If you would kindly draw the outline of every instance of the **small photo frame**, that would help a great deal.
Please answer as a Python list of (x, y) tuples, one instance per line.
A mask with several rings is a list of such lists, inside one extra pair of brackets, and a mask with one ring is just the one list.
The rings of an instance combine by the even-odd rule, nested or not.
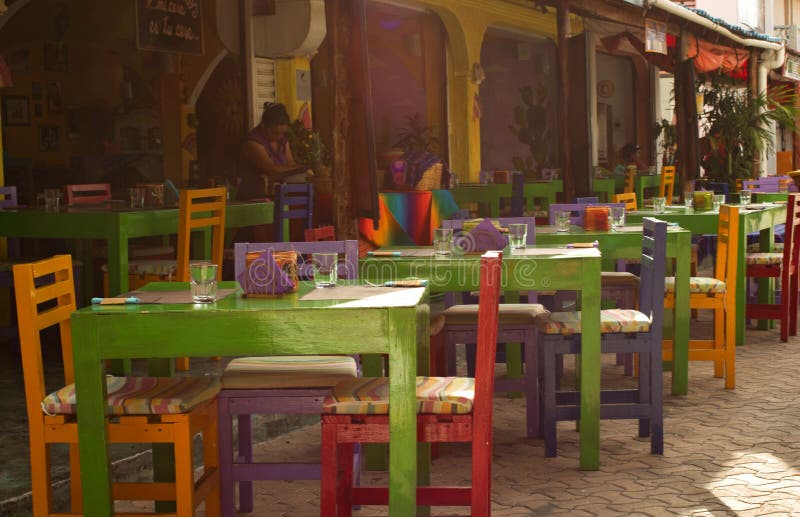
[(39, 150), (42, 152), (53, 152), (57, 151), (59, 147), (60, 129), (58, 126), (39, 126)]
[(30, 110), (28, 97), (24, 96), (13, 96), (9, 95), (2, 98), (2, 122), (4, 126), (30, 126)]

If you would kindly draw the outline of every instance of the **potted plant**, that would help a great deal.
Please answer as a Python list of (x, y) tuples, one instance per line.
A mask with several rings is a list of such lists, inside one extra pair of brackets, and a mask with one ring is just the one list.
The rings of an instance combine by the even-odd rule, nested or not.
[(332, 183), (330, 167), (330, 153), (318, 132), (311, 129), (306, 128), (300, 120), (296, 120), (291, 123), (287, 136), (293, 157), (298, 164), (304, 164), (314, 171), (314, 187), (320, 193), (326, 193), (332, 191)]
[(668, 166), (675, 165), (676, 152), (677, 148), (677, 128), (666, 119), (662, 119), (655, 124), (654, 131), (655, 139), (661, 138), (660, 145), (662, 156), (662, 166)]
[(397, 137), (399, 139), (394, 143), (394, 147), (402, 149), (404, 153), (417, 152), (429, 152), (434, 153), (438, 150), (439, 144), (439, 140), (434, 134), (433, 127), (424, 125), (420, 113), (416, 113), (406, 118), (406, 126), (399, 129)]
[(736, 88), (729, 77), (716, 73), (709, 82), (699, 88), (704, 95), (706, 107), (700, 118), (706, 129), (706, 135), (701, 141), (701, 163), (709, 180), (727, 183), (733, 188), (737, 179), (751, 178), (754, 163), (760, 159), (762, 152), (774, 152), (773, 132), (770, 128), (773, 122), (792, 130), (796, 130), (797, 97), (790, 88), (777, 88), (767, 93), (753, 96), (744, 88)]
[(522, 171), (526, 179), (542, 179), (541, 170), (550, 167), (551, 161), (552, 134), (547, 121), (550, 108), (547, 89), (541, 84), (537, 84), (535, 90), (530, 86), (520, 87), (520, 94), (523, 104), (514, 108), (514, 124), (509, 126), (510, 131), (516, 136), (520, 143), (527, 145), (530, 154), (526, 157), (514, 156), (512, 161), (516, 169)]

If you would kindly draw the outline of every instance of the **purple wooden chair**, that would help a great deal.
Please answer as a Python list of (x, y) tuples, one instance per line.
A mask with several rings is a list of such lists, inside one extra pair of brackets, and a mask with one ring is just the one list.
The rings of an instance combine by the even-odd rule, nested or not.
[(276, 241), (281, 242), (291, 237), (284, 223), (292, 219), (303, 219), (305, 229), (313, 227), (313, 216), (314, 194), (313, 184), (309, 183), (301, 184), (281, 184), (275, 186), (274, 197), (274, 237)]
[(600, 203), (599, 198), (598, 196), (590, 196), (588, 197), (576, 197), (576, 201), (574, 201), (578, 204), (598, 204)]
[[(651, 454), (663, 454), (662, 335), (662, 327), (665, 287), (666, 235), (667, 223), (646, 217), (643, 221), (642, 256), (642, 271), (639, 310), (601, 310), (601, 353), (638, 353), (640, 358), (638, 386), (634, 389), (604, 390), (600, 392), (600, 418), (627, 419), (639, 419), (639, 437), (651, 436)], [(557, 355), (581, 353), (580, 312), (554, 312), (547, 318), (540, 318), (537, 325), (539, 350), (542, 420), (546, 457), (556, 456), (556, 422), (563, 420), (578, 420), (580, 415), (580, 392), (557, 390), (556, 372)]]
[[(218, 395), (219, 409), (219, 432), (221, 516), (234, 517), (235, 513), (234, 485), (239, 482), (239, 506), (241, 512), (253, 512), (253, 480), (307, 480), (320, 479), (320, 463), (254, 463), (252, 455), (251, 414), (321, 414), (322, 400), (336, 383), (343, 379), (357, 376), (358, 370), (356, 360), (348, 356), (289, 356), (285, 357), (256, 357), (235, 359), (228, 365), (222, 378), (223, 388)], [(236, 243), (234, 251), (237, 278), (244, 269), (246, 253), (270, 248), (276, 251), (295, 251), (301, 254), (335, 252), (344, 255), (344, 262), (339, 264), (339, 275), (349, 279), (358, 278), (358, 242), (354, 240), (341, 241), (258, 243)], [(232, 419), (236, 415), (238, 423), (238, 455), (234, 458)], [(309, 271), (302, 262), (298, 269), (301, 276), (309, 275)]]
[(742, 188), (750, 190), (753, 192), (772, 193), (778, 193), (780, 185), (787, 185), (789, 192), (796, 192), (797, 188), (790, 176), (767, 176), (755, 179), (745, 180), (744, 179)]
[[(519, 391), (525, 393), (527, 401), (527, 433), (529, 437), (539, 437), (539, 424), (537, 360), (535, 337), (535, 320), (537, 316), (548, 312), (542, 305), (533, 303), (536, 299), (536, 292), (528, 292), (528, 304), (514, 304), (502, 303), (500, 307), (497, 343), (523, 343), (525, 358), (525, 375), (518, 379), (501, 378), (495, 381), (495, 391)], [(448, 376), (456, 374), (455, 355), (455, 344), (465, 344), (467, 351), (467, 375), (474, 378), (477, 337), (478, 306), (476, 302), (449, 306), (445, 311), (444, 343)], [(500, 226), (517, 223), (528, 224), (527, 245), (535, 245), (535, 219), (530, 217), (513, 218), (497, 218)], [(463, 220), (446, 220), (441, 224), (446, 228), (453, 228), (455, 234), (463, 230)]]

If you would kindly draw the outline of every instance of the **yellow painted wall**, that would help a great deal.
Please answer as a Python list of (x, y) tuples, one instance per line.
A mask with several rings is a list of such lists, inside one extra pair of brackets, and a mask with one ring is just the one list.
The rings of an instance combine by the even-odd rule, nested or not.
[[(449, 59), (447, 77), (449, 122), (448, 131), (450, 168), (462, 175), (461, 180), (477, 181), (481, 167), (480, 146), (480, 120), (473, 116), (473, 104), (479, 87), (472, 78), (473, 65), (480, 62), (480, 52), (486, 30), (490, 27), (504, 28), (555, 39), (557, 34), (555, 10), (551, 7), (546, 15), (528, 6), (501, 0), (424, 0), (413, 5), (428, 8), (440, 17), (447, 31)], [(581, 26), (580, 20), (574, 20), (573, 30)]]
[(297, 99), (297, 72), (302, 71), (306, 73), (310, 81), (310, 63), (308, 59), (304, 58), (293, 58), (291, 59), (276, 59), (276, 93), (277, 101), (285, 105), (291, 119), (296, 119), (302, 106), (306, 101)]

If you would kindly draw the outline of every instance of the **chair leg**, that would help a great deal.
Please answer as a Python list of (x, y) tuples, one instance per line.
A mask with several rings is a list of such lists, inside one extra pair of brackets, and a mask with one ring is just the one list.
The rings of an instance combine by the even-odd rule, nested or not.
[(542, 408), (542, 420), (541, 424), (545, 443), (545, 457), (555, 457), (557, 453), (556, 430), (556, 420), (555, 416), (556, 408), (556, 384), (555, 379), (556, 375), (555, 352), (552, 344), (545, 342), (544, 344), (540, 338), (538, 343), (542, 352), (540, 356), (541, 376), (541, 391), (540, 404)]
[(718, 378), (722, 378), (724, 374), (724, 362), (723, 358), (728, 354), (725, 351), (727, 338), (725, 326), (726, 316), (726, 312), (725, 308), (715, 308), (713, 317), (714, 323), (714, 348), (719, 353), (718, 358), (714, 360), (714, 376)]
[(220, 480), (220, 495), (221, 517), (235, 517), (236, 513), (235, 506), (235, 482), (233, 471), (233, 433), (232, 416), (230, 413), (230, 405), (228, 397), (222, 397), (218, 399), (218, 416)]
[(650, 359), (650, 400), (651, 416), (650, 421), (651, 443), (651, 454), (663, 454), (663, 366), (661, 346), (661, 337), (657, 336), (651, 346)]
[[(252, 436), (251, 415), (247, 414), (237, 415), (238, 431), (238, 448), (237, 461), (244, 463), (252, 463)], [(253, 511), (253, 504), (254, 498), (252, 481), (239, 481), (239, 511), (245, 513), (249, 513)]]
[(79, 514), (83, 514), (82, 495), (82, 489), (80, 463), (79, 450), (79, 445), (77, 444), (70, 444), (69, 449), (70, 477), (70, 487), (71, 507), (72, 513)]
[[(651, 404), (651, 386), (653, 373), (652, 369), (653, 353), (639, 353), (639, 371), (638, 386), (639, 398), (638, 402), (641, 404)], [(639, 431), (638, 436), (642, 438), (650, 436), (650, 429), (651, 423), (650, 418), (640, 418), (638, 421)]]
[(444, 339), (444, 352), (445, 374), (448, 376), (456, 376), (456, 345), (450, 332), (449, 333), (446, 327), (443, 332), (445, 336)]
[(351, 517), (353, 505), (352, 495), (353, 481), (353, 470), (354, 444), (350, 443), (341, 443), (337, 445), (337, 497), (338, 517)]
[(189, 422), (187, 417), (186, 421), (176, 425), (175, 434), (174, 450), (175, 462), (175, 493), (176, 517), (192, 517), (194, 513), (194, 482), (192, 456), (192, 435)]
[[(44, 429), (42, 428), (43, 422), (39, 421), (31, 424), (30, 432), (31, 480), (32, 493), (37, 495), (32, 500), (32, 505), (33, 515), (37, 517), (50, 515), (52, 511), (52, 499), (50, 468), (50, 446), (44, 442)], [(34, 424), (37, 429), (34, 429)]]
[(178, 371), (188, 371), (189, 369), (189, 358), (187, 357), (183, 357), (181, 358), (176, 358), (175, 361), (175, 369)]
[(735, 336), (735, 319), (731, 313), (725, 312), (725, 338), (724, 342), (725, 350), (725, 385), (726, 389), (735, 389), (735, 355), (736, 351)]
[(320, 513), (321, 517), (336, 517), (337, 489), (338, 454), (336, 449), (337, 445), (337, 431), (335, 423), (327, 422), (325, 416), (323, 416), (321, 430), (321, 472)]
[[(208, 424), (202, 435), (203, 445), (203, 463), (204, 473), (209, 473), (215, 470), (219, 471), (220, 466), (218, 413), (217, 404), (212, 404), (208, 410)], [(205, 497), (205, 507), (206, 515), (212, 516), (221, 514), (220, 488), (220, 483), (215, 483), (209, 492)]]
[(800, 289), (800, 282), (798, 282), (797, 276), (793, 276), (790, 280), (788, 305), (789, 311), (788, 332), (790, 336), (797, 336), (798, 305), (800, 299), (800, 295), (798, 292)]

